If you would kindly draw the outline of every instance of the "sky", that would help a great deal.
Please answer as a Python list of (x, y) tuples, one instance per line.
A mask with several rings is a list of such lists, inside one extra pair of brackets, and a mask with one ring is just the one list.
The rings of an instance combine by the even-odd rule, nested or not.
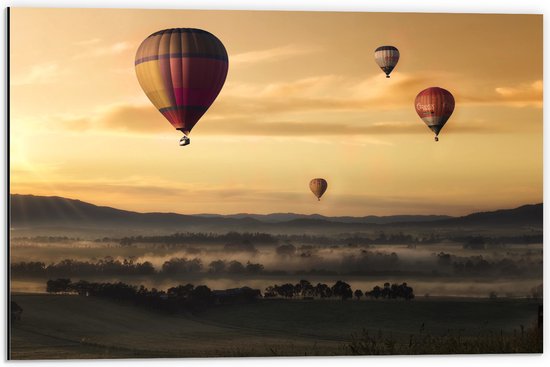
[[(542, 15), (504, 15), (311, 12), (51, 9), (11, 8), (10, 23), (10, 193), (56, 195), (129, 210), (187, 213), (257, 213), (290, 212), (336, 215), (446, 214), (457, 215), (542, 202), (543, 193), (542, 46)], [(151, 104), (139, 86), (134, 71), (134, 55), (140, 43), (151, 33), (173, 27), (202, 28), (214, 34), (224, 43), (229, 55), (229, 74), (220, 95), (191, 133), (191, 145), (183, 148), (178, 145), (180, 135)], [(435, 144), (433, 135), (416, 114), (413, 101), (417, 93), (431, 85), (445, 88), (455, 95), (456, 109)], [(389, 80), (374, 62), (374, 48), (387, 44), (398, 47), (402, 57)], [(307, 187), (313, 177), (325, 177), (329, 188), (319, 203)]]

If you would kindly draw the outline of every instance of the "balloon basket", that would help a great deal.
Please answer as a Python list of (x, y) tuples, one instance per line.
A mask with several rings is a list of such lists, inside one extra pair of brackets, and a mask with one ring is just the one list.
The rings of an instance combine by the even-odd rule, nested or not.
[(185, 146), (190, 144), (190, 138), (188, 138), (188, 137), (184, 135), (180, 140), (179, 143), (180, 146)]
[(435, 142), (438, 142), (439, 140), (437, 136), (434, 138)]

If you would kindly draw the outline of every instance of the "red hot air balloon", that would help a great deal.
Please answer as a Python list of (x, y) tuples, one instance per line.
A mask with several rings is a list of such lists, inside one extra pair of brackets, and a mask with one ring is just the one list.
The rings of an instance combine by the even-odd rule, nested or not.
[(226, 78), (228, 69), (228, 55), (221, 41), (209, 32), (203, 30), (190, 28), (177, 28), (162, 30), (152, 34), (143, 41), (137, 51), (135, 59), (135, 67), (138, 80), (142, 88), (153, 104), (176, 129), (183, 132), (184, 136), (180, 141), (180, 145), (187, 145), (190, 141), (187, 136), (198, 121), (205, 113), (216, 98), (221, 90)]
[(435, 134), (435, 141), (438, 141), (438, 134), (452, 114), (455, 106), (455, 102), (454, 98), (450, 92), (442, 88), (436, 87), (430, 87), (420, 92), (415, 99), (415, 108), (418, 115)]

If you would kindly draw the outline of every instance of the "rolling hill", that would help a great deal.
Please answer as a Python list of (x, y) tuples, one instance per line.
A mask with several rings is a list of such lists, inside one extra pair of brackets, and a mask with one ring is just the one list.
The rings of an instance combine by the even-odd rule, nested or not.
[(455, 226), (527, 226), (542, 227), (543, 213), (543, 204), (525, 205), (517, 208), (475, 213), (460, 217), (421, 215), (401, 215), (381, 217), (375, 216), (353, 217), (329, 217), (318, 215), (308, 215), (289, 213), (279, 213), (263, 215), (251, 214), (219, 215), (208, 214), (188, 215), (173, 213), (142, 213), (95, 205), (78, 200), (57, 197), (11, 194), (10, 199), (10, 228), (39, 228), (52, 227), (75, 228), (149, 228), (173, 230), (202, 231), (234, 230), (239, 231), (263, 231), (288, 229), (299, 230), (306, 230), (318, 228), (351, 231), (388, 226), (446, 227)]

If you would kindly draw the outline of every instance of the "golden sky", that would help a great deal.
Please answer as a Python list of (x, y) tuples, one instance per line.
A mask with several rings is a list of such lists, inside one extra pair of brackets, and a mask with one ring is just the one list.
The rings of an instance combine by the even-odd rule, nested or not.
[[(11, 193), (62, 196), (135, 211), (167, 211), (183, 213), (291, 212), (333, 215), (446, 214), (455, 215), (543, 201), (542, 41), (542, 15), (502, 15), (224, 11), (46, 9), (12, 8), (10, 20), (10, 137)], [(150, 103), (137, 82), (134, 70), (134, 55), (142, 40), (155, 31), (176, 26), (206, 29), (222, 40), (229, 54), (229, 71), (226, 83), (216, 101), (190, 134), (192, 145), (179, 148), (180, 135)], [(416, 93), (434, 85), (450, 90), (456, 98), (456, 109), (435, 144), (433, 135), (416, 114), (413, 104)], [(388, 80), (376, 64), (373, 49), (387, 44), (398, 47), (402, 58)], [(330, 187), (320, 203), (307, 188), (310, 178), (325, 177)]]

